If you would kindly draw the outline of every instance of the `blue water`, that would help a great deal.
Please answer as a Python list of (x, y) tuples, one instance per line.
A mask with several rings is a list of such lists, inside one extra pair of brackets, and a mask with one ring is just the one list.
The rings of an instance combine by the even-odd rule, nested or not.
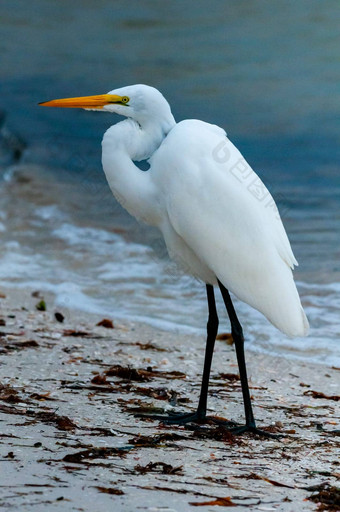
[(269, 187), (277, 201), (296, 256), (300, 264), (295, 274), (312, 329), (307, 340), (289, 341), (257, 313), (241, 303), (237, 304), (250, 343), (257, 349), (339, 365), (340, 303), (340, 57), (340, 13), (338, 0), (258, 1), (245, 0), (168, 2), (146, 1), (95, 1), (37, 0), (32, 2), (2, 0), (0, 7), (0, 109), (6, 113), (6, 127), (20, 136), (26, 145), (23, 153), (13, 155), (12, 141), (0, 144), (0, 168), (2, 176), (0, 195), (0, 276), (4, 284), (50, 289), (56, 292), (60, 303), (109, 314), (115, 317), (139, 318), (167, 328), (200, 332), (205, 323), (206, 309), (202, 285), (178, 272), (169, 262), (158, 234), (130, 218), (113, 199), (104, 180), (100, 163), (100, 140), (107, 127), (118, 119), (108, 114), (71, 110), (45, 109), (35, 106), (38, 102), (58, 97), (103, 93), (113, 88), (133, 83), (147, 83), (160, 89), (170, 102), (176, 119), (198, 118), (221, 125)]

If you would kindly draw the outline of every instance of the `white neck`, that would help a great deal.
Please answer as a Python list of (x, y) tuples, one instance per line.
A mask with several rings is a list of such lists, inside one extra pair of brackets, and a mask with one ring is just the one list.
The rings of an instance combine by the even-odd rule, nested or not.
[(150, 120), (141, 125), (131, 119), (127, 119), (109, 128), (104, 135), (102, 143), (102, 163), (105, 174), (110, 187), (117, 200), (134, 216), (152, 225), (157, 225), (160, 219), (157, 213), (157, 192), (150, 178), (150, 172), (141, 171), (133, 162), (148, 159), (157, 150), (172, 127), (176, 124), (172, 114), (162, 121)]

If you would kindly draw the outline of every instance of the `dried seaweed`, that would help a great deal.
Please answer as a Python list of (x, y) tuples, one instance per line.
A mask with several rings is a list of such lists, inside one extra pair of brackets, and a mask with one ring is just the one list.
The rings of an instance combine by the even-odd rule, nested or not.
[(78, 330), (70, 329), (66, 329), (63, 331), (63, 335), (65, 336), (76, 337), (89, 337), (89, 336), (93, 337), (93, 334), (87, 331)]
[(319, 489), (317, 493), (312, 495), (308, 497), (308, 500), (312, 501), (318, 504), (318, 511), (331, 511), (338, 512), (340, 509), (340, 489), (334, 486), (331, 486), (327, 484), (322, 484)]
[(189, 502), (190, 505), (195, 506), (215, 506), (232, 507), (237, 505), (232, 501), (230, 497), (223, 497), (221, 498), (217, 498), (214, 500), (209, 501), (205, 502)]
[[(161, 415), (165, 413), (164, 408), (158, 407), (152, 405), (144, 404), (133, 407), (124, 406), (124, 411), (128, 412), (137, 416), (139, 420), (146, 421), (154, 421), (151, 415)], [(130, 399), (127, 403), (138, 403), (138, 400), (134, 399)]]
[(17, 390), (8, 385), (4, 385), (0, 383), (0, 400), (5, 401), (9, 403), (17, 403), (22, 401)]
[(145, 382), (150, 380), (150, 371), (145, 370), (141, 369), (136, 369), (128, 367), (124, 367), (120, 365), (116, 365), (111, 367), (105, 371), (106, 376), (113, 376), (118, 377), (125, 380), (131, 381)]
[(306, 396), (311, 396), (316, 399), (324, 399), (338, 401), (340, 400), (340, 395), (334, 395), (330, 396), (325, 394), (324, 393), (312, 390), (308, 390), (303, 393)]
[(111, 367), (104, 372), (107, 376), (115, 376), (127, 380), (131, 381), (146, 382), (150, 380), (155, 377), (159, 378), (174, 379), (182, 379), (186, 378), (186, 374), (175, 370), (173, 371), (166, 371), (152, 370), (151, 366), (146, 369), (136, 369), (129, 367), (124, 367), (118, 364)]
[(259, 475), (255, 473), (249, 473), (251, 474), (243, 475), (239, 476), (238, 478), (258, 480), (262, 480), (267, 482), (274, 486), (281, 487), (283, 487), (292, 489), (296, 488), (293, 486), (279, 482), (275, 480)]
[(65, 462), (76, 463), (85, 463), (89, 460), (98, 459), (105, 459), (112, 456), (125, 457), (127, 449), (123, 449), (112, 447), (107, 447), (93, 448), (86, 450), (81, 451), (66, 455), (62, 460)]
[(101, 326), (108, 329), (112, 329), (114, 328), (114, 324), (113, 324), (112, 320), (105, 318), (104, 317), (101, 321), (96, 324), (97, 326)]
[(112, 495), (123, 495), (125, 494), (122, 490), (114, 488), (110, 488), (98, 486), (96, 486), (96, 490), (97, 488), (100, 492)]
[(216, 340), (223, 341), (227, 341), (225, 342), (229, 345), (233, 345), (234, 342), (233, 337), (231, 333), (220, 333), (216, 336)]
[(54, 414), (53, 421), (53, 422), (58, 429), (61, 430), (71, 431), (78, 427), (77, 426), (71, 419), (66, 416), (58, 416)]
[(214, 425), (210, 427), (201, 427), (194, 430), (193, 435), (194, 438), (203, 439), (209, 439), (226, 443), (227, 444), (239, 444), (237, 445), (243, 444), (242, 439), (238, 436), (233, 435), (227, 428), (221, 425)]
[(100, 385), (107, 384), (107, 379), (105, 375), (97, 374), (91, 379), (91, 383)]
[[(39, 344), (34, 340), (12, 341), (4, 340), (0, 340), (1, 345), (5, 351), (15, 351), (22, 350), (26, 348), (35, 348), (39, 347)], [(23, 334), (16, 334), (16, 336), (20, 336)]]
[(221, 379), (227, 380), (231, 382), (233, 382), (240, 381), (240, 377), (239, 374), (229, 373), (219, 373), (218, 377)]
[(56, 399), (50, 397), (50, 392), (42, 393), (44, 394), (36, 393), (37, 392), (33, 393), (30, 396), (31, 399), (42, 401), (48, 400), (52, 401)]
[(73, 421), (66, 416), (62, 416), (58, 415), (53, 411), (35, 411), (31, 409), (10, 407), (4, 405), (0, 405), (0, 411), (4, 413), (10, 414), (27, 416), (33, 419), (29, 420), (29, 424), (39, 421), (46, 424), (52, 424), (60, 430), (64, 430), (71, 431), (78, 427)]
[(162, 434), (150, 436), (139, 435), (135, 437), (130, 439), (128, 442), (133, 445), (137, 447), (157, 447), (166, 444), (167, 442), (176, 441), (180, 440), (187, 439), (186, 436), (174, 433), (162, 433)]
[(167, 349), (159, 347), (150, 342), (145, 343), (139, 342), (134, 343), (134, 345), (139, 346), (139, 348), (142, 350), (153, 350), (161, 352), (163, 352), (167, 351)]

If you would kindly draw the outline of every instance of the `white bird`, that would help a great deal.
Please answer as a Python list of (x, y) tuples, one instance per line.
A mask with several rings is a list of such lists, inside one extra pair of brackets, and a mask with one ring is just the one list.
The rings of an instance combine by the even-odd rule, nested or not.
[[(230, 319), (232, 334), (235, 343), (243, 394), (246, 422), (242, 427), (230, 422), (230, 430), (237, 433), (248, 431), (264, 434), (255, 424), (248, 386), (244, 354), (244, 343), (242, 329), (235, 312), (228, 290), (240, 299), (259, 311), (282, 332), (291, 337), (307, 335), (308, 323), (293, 279), (292, 268), (297, 264), (273, 198), (262, 182), (227, 136), (223, 128), (197, 120), (187, 120), (176, 123), (168, 103), (157, 89), (144, 85), (134, 85), (112, 90), (108, 94), (48, 101), (40, 104), (52, 107), (76, 107), (119, 114), (128, 118), (112, 126), (106, 131), (102, 143), (102, 164), (109, 185), (115, 197), (130, 214), (161, 230), (170, 256), (188, 272), (206, 284), (209, 311), (206, 352), (199, 405), (195, 413), (156, 417), (170, 423), (203, 422), (206, 418), (208, 384), (212, 357), (218, 324), (213, 285), (219, 285)], [(149, 160), (149, 171), (142, 171), (133, 162)]]

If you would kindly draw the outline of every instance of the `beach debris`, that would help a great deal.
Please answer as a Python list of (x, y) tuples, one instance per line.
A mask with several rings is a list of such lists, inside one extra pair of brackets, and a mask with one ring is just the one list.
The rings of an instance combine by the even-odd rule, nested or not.
[[(39, 344), (34, 340), (30, 340), (16, 341), (2, 340), (0, 337), (0, 346), (4, 351), (4, 352), (21, 350), (27, 348), (35, 348), (39, 347)], [(19, 333), (21, 334), (15, 334), (15, 336), (20, 336), (23, 334)]]
[(99, 427), (92, 427), (86, 426), (88, 427), (82, 427), (83, 430), (87, 430), (91, 436), (96, 436), (101, 437), (99, 436), (110, 437), (114, 437), (117, 435), (113, 430), (109, 428)]
[(137, 447), (157, 447), (165, 445), (168, 442), (182, 440), (188, 437), (175, 433), (166, 432), (161, 434), (148, 436), (144, 435), (139, 435), (132, 438), (128, 441), (130, 445), (131, 444)]
[[(155, 420), (150, 416), (157, 414), (161, 414), (161, 415), (165, 413), (164, 408), (157, 407), (152, 405), (143, 404), (133, 407), (128, 407), (125, 405), (123, 409), (125, 411), (135, 415), (140, 420), (145, 421), (152, 422)], [(131, 399), (127, 402), (137, 403), (142, 401)], [(118, 398), (118, 402), (122, 402), (122, 400)]]
[(138, 464), (134, 467), (135, 471), (136, 471), (141, 474), (145, 474), (150, 472), (154, 472), (159, 473), (170, 475), (176, 474), (177, 475), (183, 475), (183, 471), (182, 470), (183, 466), (179, 466), (175, 467), (170, 464), (169, 464), (162, 462), (151, 462), (144, 466)]
[(111, 367), (104, 372), (108, 376), (116, 376), (126, 380), (143, 381), (148, 381), (155, 377), (170, 379), (185, 379), (187, 375), (182, 372), (174, 370), (173, 371), (169, 371), (153, 370), (152, 367), (148, 367), (145, 369), (135, 369), (128, 366), (124, 367), (118, 364)]
[(167, 349), (159, 347), (150, 342), (143, 343), (141, 342), (137, 342), (133, 344), (140, 347), (139, 348), (142, 350), (153, 350), (161, 352), (169, 351)]
[(316, 399), (324, 399), (338, 401), (340, 400), (340, 395), (334, 395), (330, 396), (325, 394), (324, 393), (312, 390), (308, 390), (303, 393), (303, 394), (307, 396), (311, 396)]
[(105, 328), (112, 329), (114, 328), (114, 324), (113, 324), (112, 320), (108, 319), (109, 318), (104, 318), (95, 325), (100, 326), (101, 326)]
[(184, 379), (186, 378), (186, 374), (180, 371), (175, 370), (171, 371), (170, 371), (151, 370), (151, 374), (156, 377), (168, 379), (172, 380), (173, 379)]
[(220, 333), (216, 336), (216, 340), (223, 341), (224, 341), (228, 344), (226, 345), (233, 345), (234, 342), (233, 337), (231, 333)]
[[(30, 418), (25, 425), (33, 424), (39, 421), (46, 424), (51, 424), (55, 426), (58, 430), (69, 431), (73, 431), (77, 426), (70, 418), (56, 414), (56, 412), (50, 410), (36, 411), (32, 409), (24, 408), (17, 408), (4, 405), (0, 405), (0, 412), (10, 414), (21, 415)], [(19, 402), (26, 402), (23, 398)]]
[(66, 328), (63, 332), (64, 337), (65, 336), (76, 337), (89, 337), (93, 335), (89, 332), (81, 330), (67, 329)]
[(50, 392), (42, 393), (44, 394), (36, 393), (37, 392), (30, 394), (30, 398), (41, 401), (50, 400), (55, 400), (55, 399), (50, 397)]
[(135, 369), (128, 366), (124, 367), (118, 364), (111, 367), (104, 372), (108, 376), (113, 376), (118, 377), (125, 380), (132, 381), (130, 380), (141, 382), (145, 382), (150, 380), (151, 375), (151, 371), (146, 370), (142, 369)]
[(110, 487), (110, 488), (100, 486), (96, 486), (96, 490), (97, 488), (100, 492), (109, 494), (114, 495), (124, 495), (124, 493), (122, 490)]
[(101, 374), (97, 374), (91, 379), (91, 383), (100, 385), (107, 384), (107, 380), (106, 376)]
[(104, 447), (96, 448), (94, 447), (89, 449), (65, 455), (62, 461), (66, 462), (77, 463), (87, 463), (88, 460), (99, 459), (105, 459), (112, 456), (116, 456), (123, 457), (126, 455), (127, 449), (118, 448), (112, 447)]
[(239, 374), (229, 373), (219, 373), (218, 376), (218, 378), (230, 381), (231, 382), (240, 381), (240, 377)]
[(267, 482), (274, 486), (281, 487), (283, 487), (293, 489), (297, 486), (293, 486), (279, 482), (275, 480), (259, 475), (255, 473), (249, 473), (251, 474), (237, 476), (240, 478), (250, 480), (250, 479), (257, 480), (262, 480)]
[(71, 419), (66, 416), (61, 416), (55, 415), (54, 422), (56, 426), (59, 430), (63, 430), (68, 431), (73, 430), (78, 427), (77, 426)]
[(318, 504), (317, 510), (321, 512), (322, 511), (331, 511), (338, 512), (340, 509), (340, 488), (333, 486), (331, 486), (327, 483), (322, 483), (317, 490), (318, 491), (315, 495), (314, 493), (306, 499)]
[(204, 502), (189, 502), (189, 505), (196, 506), (213, 506), (232, 507), (237, 505), (233, 501), (232, 503), (231, 497), (220, 497), (222, 498), (217, 498), (213, 500)]
[(38, 311), (46, 311), (46, 303), (43, 299), (39, 301), (35, 306)]
[[(187, 489), (181, 489), (177, 488), (160, 486), (154, 485), (147, 485), (145, 486), (136, 486), (137, 488), (147, 490), (160, 491), (176, 493), (181, 494), (190, 494), (193, 492)], [(209, 495), (203, 494), (204, 493), (195, 492), (194, 495), (206, 496), (210, 497)]]
[(63, 314), (59, 312), (55, 312), (55, 315), (54, 313), (55, 318), (58, 322), (63, 323), (64, 319), (64, 315)]
[(138, 386), (133, 390), (138, 394), (140, 394), (144, 396), (149, 396), (155, 399), (160, 400), (165, 400), (170, 401), (172, 397), (172, 392), (165, 388), (146, 388)]
[(201, 478), (208, 482), (215, 483), (221, 485), (235, 488), (235, 486), (231, 485), (228, 479), (229, 478), (223, 477), (225, 478), (220, 478), (209, 476), (204, 476)]
[[(235, 436), (230, 430), (222, 425), (206, 425), (197, 427), (196, 425), (193, 427), (188, 424), (185, 426), (187, 430), (193, 430), (193, 438), (204, 439), (204, 440), (209, 439), (222, 442), (229, 445), (234, 444), (242, 445), (244, 442), (239, 436)], [(209, 418), (206, 419), (209, 421)]]
[(18, 391), (11, 387), (10, 385), (6, 384), (4, 385), (0, 383), (0, 400), (5, 401), (9, 403), (17, 403), (21, 401)]

